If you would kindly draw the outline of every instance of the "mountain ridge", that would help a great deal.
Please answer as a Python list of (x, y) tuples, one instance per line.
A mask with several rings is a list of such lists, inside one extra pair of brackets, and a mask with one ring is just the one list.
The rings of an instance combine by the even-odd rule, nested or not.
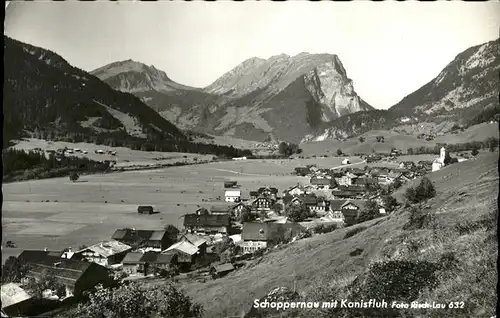
[[(192, 129), (202, 132), (263, 141), (271, 136), (283, 140), (300, 141), (304, 134), (313, 131), (317, 125), (357, 111), (373, 110), (374, 109), (354, 92), (352, 79), (348, 78), (346, 71), (338, 56), (334, 54), (311, 54), (303, 52), (294, 56), (283, 54), (273, 56), (268, 59), (253, 57), (244, 61), (201, 90), (188, 90), (181, 87), (173, 91), (161, 91), (150, 85), (149, 90), (128, 88), (133, 93), (163, 116), (183, 129)], [(112, 76), (102, 71), (111, 69), (115, 65), (108, 65), (91, 72), (116, 89), (121, 90), (125, 86), (110, 80), (113, 76), (131, 77), (127, 72), (108, 71)], [(288, 111), (300, 117), (281, 119), (280, 114), (286, 116)], [(297, 95), (301, 95), (296, 101), (291, 98)], [(140, 80), (135, 86), (141, 86)], [(283, 107), (284, 103), (291, 106)]]
[(372, 129), (389, 129), (404, 124), (410, 119), (415, 125), (419, 122), (428, 122), (441, 123), (445, 121), (455, 122), (459, 126), (466, 127), (486, 121), (497, 120), (500, 113), (498, 102), (499, 91), (498, 76), (500, 69), (500, 39), (473, 46), (459, 53), (432, 79), (421, 87), (404, 97), (397, 103), (386, 110), (375, 110), (350, 114), (322, 125), (312, 133), (307, 135), (301, 140), (302, 142), (317, 141), (328, 139), (339, 139), (358, 136)]
[(144, 103), (135, 95), (115, 90), (95, 76), (70, 65), (66, 60), (52, 51), (30, 45), (10, 38), (4, 35), (4, 74), (3, 99), (4, 129), (3, 140), (5, 149), (14, 141), (26, 137), (33, 137), (41, 139), (77, 142), (87, 142), (111, 146), (128, 147), (134, 150), (180, 152), (208, 153), (230, 157), (252, 154), (250, 152), (229, 147), (209, 144), (195, 143), (178, 128)]

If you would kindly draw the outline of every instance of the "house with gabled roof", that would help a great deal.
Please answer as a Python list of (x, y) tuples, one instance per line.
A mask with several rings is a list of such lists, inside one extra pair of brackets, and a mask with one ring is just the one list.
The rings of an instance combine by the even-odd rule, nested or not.
[(189, 266), (197, 261), (195, 260), (200, 256), (200, 251), (198, 247), (186, 240), (183, 240), (176, 243), (167, 249), (161, 252), (162, 254), (173, 255), (177, 255), (177, 259), (178, 263), (185, 266)]
[(303, 200), (304, 196), (293, 196), (287, 195), (283, 197), (283, 203), (286, 205), (299, 205), (303, 203)]
[(231, 215), (231, 213), (230, 209), (233, 204), (228, 202), (223, 202), (225, 203), (219, 203), (211, 206), (210, 209), (210, 213), (208, 214), (217, 215)]
[(260, 195), (260, 196), (253, 201), (251, 205), (252, 209), (252, 211), (257, 213), (262, 212), (268, 212), (272, 210), (276, 201), (274, 197), (263, 194)]
[(186, 241), (192, 244), (197, 247), (200, 253), (200, 255), (204, 255), (206, 252), (207, 247), (208, 243), (207, 237), (202, 236), (190, 233), (185, 233), (179, 238), (179, 242), (182, 241)]
[(289, 237), (294, 237), (304, 230), (304, 227), (297, 223), (291, 222), (293, 223), (263, 223), (249, 222), (243, 224), (242, 239), (240, 245), (244, 253), (252, 253), (260, 249), (264, 249), (272, 246), (284, 241)]
[(110, 284), (112, 280), (107, 269), (100, 265), (90, 262), (86, 262), (52, 256), (34, 251), (24, 250), (17, 258), (30, 266), (27, 276), (37, 279), (46, 274), (51, 275), (60, 283), (66, 287), (66, 295), (70, 296), (74, 295), (79, 297), (85, 291), (91, 289), (98, 284), (101, 283), (106, 286)]
[(338, 186), (339, 185), (351, 185), (354, 183), (354, 179), (356, 179), (359, 177), (349, 172), (346, 172), (343, 176), (337, 179)]
[(117, 229), (111, 238), (122, 243), (126, 244), (130, 246), (134, 249), (141, 248), (147, 248), (161, 250), (165, 249), (173, 243), (171, 238), (170, 238), (165, 230), (137, 230), (134, 228), (124, 228), (122, 229)]
[(361, 199), (364, 195), (365, 193), (363, 189), (363, 191), (351, 189), (347, 190), (343, 190), (339, 189), (341, 190), (336, 190), (332, 191), (332, 195), (334, 196), (334, 199)]
[(368, 188), (376, 186), (378, 183), (378, 181), (374, 178), (365, 177), (361, 177), (361, 178), (354, 179), (353, 185), (356, 186), (360, 186), (366, 188)]
[(224, 197), (225, 195), (225, 202), (237, 202), (241, 201), (241, 190), (237, 189), (226, 189), (225, 192)]
[(305, 192), (299, 184), (296, 185), (288, 189), (283, 191), (283, 196), (299, 196), (304, 194)]
[(139, 273), (146, 276), (152, 274), (157, 273), (162, 270), (168, 270), (177, 264), (177, 254), (172, 254), (168, 255), (150, 251), (145, 253), (139, 252), (129, 252), (122, 261), (123, 270), (130, 275)]
[(325, 189), (327, 190), (332, 188), (335, 187), (336, 184), (334, 179), (330, 178), (326, 178), (314, 176), (310, 180), (310, 184), (316, 189)]
[(122, 243), (118, 241), (110, 240), (112, 241), (104, 241), (75, 252), (72, 257), (72, 259), (96, 263), (102, 266), (108, 266), (121, 263), (126, 254), (133, 248), (126, 244)]
[(205, 235), (211, 235), (220, 234), (227, 235), (231, 227), (231, 222), (230, 215), (221, 215), (203, 214), (199, 215), (195, 214), (188, 214), (184, 216), (184, 226), (186, 230), (190, 233)]
[(28, 316), (26, 313), (36, 304), (36, 300), (31, 296), (18, 284), (14, 283), (9, 283), (1, 286), (1, 306), (2, 310), (6, 315), (18, 317), (24, 316)]
[(358, 217), (365, 205), (365, 201), (359, 200), (331, 200), (330, 202), (329, 215), (335, 215), (338, 217), (340, 216), (339, 213), (342, 213), (342, 218), (345, 225), (351, 225), (356, 223)]
[[(251, 208), (243, 202), (238, 202), (236, 203), (227, 203), (221, 204), (221, 203), (214, 205), (211, 206), (209, 215), (210, 214), (215, 215), (229, 215), (232, 217), (237, 218), (241, 217), (242, 212)], [(201, 214), (203, 213), (199, 213), (197, 214)]]
[(258, 189), (259, 196), (266, 196), (270, 197), (275, 200), (277, 199), (277, 194), (278, 196), (279, 191), (277, 188), (273, 187), (265, 186), (267, 187), (262, 187)]

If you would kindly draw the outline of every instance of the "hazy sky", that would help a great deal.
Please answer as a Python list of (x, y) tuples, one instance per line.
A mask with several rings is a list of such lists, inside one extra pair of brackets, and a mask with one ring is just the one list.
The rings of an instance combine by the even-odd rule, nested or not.
[(433, 78), (459, 53), (468, 47), (499, 38), (500, 2), (468, 3), (459, 1), (423, 3), (419, 2), (378, 2), (360, 1), (345, 3), (296, 1), (283, 3), (259, 2), (146, 2), (15, 2), (6, 9), (5, 32), (10, 37), (55, 51), (75, 66), (89, 71), (114, 61), (132, 59), (164, 70), (170, 78), (182, 84), (198, 87), (206, 86), (241, 62), (253, 56), (264, 58), (283, 53), (293, 55), (303, 52), (338, 54), (359, 95), (376, 108), (388, 108)]

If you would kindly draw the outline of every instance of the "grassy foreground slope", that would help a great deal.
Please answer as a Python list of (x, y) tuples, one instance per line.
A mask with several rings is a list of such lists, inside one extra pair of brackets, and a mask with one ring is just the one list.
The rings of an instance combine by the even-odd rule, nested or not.
[[(496, 235), (498, 180), (498, 152), (481, 155), (478, 159), (455, 164), (428, 175), (435, 185), (437, 195), (419, 207), (414, 207), (427, 215), (423, 223), (410, 223), (410, 208), (403, 208), (390, 216), (292, 243), (288, 247), (268, 253), (262, 259), (223, 278), (205, 283), (196, 283), (186, 286), (186, 292), (205, 307), (207, 317), (220, 317), (240, 314), (249, 310), (254, 299), (260, 298), (276, 287), (296, 288), (302, 299), (314, 301), (328, 301), (347, 298), (358, 302), (361, 297), (373, 297), (367, 284), (373, 277), (373, 272), (367, 272), (371, 263), (399, 262), (445, 264), (433, 273), (436, 282), (419, 288), (418, 297), (411, 300), (445, 303), (463, 301), (465, 305), (463, 309), (449, 310), (428, 309), (398, 312), (399, 316), (423, 315), (427, 317), (460, 316), (476, 317), (493, 316), (497, 299), (496, 295), (497, 271), (495, 266), (498, 253)], [(336, 311), (301, 312), (303, 317), (318, 316), (383, 316), (389, 313)], [(359, 233), (346, 239), (345, 234), (357, 227), (367, 227)], [(355, 294), (355, 286), (360, 286), (367, 294)], [(354, 256), (349, 255), (357, 248), (362, 251), (360, 255)], [(391, 298), (386, 295), (378, 293), (375, 298)], [(384, 277), (385, 282), (399, 277)], [(384, 289), (384, 282), (375, 286)], [(417, 277), (412, 277), (410, 281), (418, 281)]]

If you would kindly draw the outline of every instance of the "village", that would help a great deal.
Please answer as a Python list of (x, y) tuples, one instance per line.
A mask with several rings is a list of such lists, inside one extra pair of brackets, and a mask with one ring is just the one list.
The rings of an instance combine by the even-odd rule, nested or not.
[[(296, 167), (289, 173), (302, 177), (304, 181), (284, 189), (268, 186), (255, 189), (242, 189), (236, 180), (227, 180), (220, 184), (219, 202), (198, 208), (183, 216), (183, 229), (170, 224), (165, 225), (163, 230), (136, 228), (119, 228), (109, 235), (109, 239), (76, 249), (69, 247), (62, 251), (42, 250), (23, 250), (16, 260), (31, 267), (26, 277), (47, 279), (47, 275), (54, 278), (64, 289), (55, 290), (45, 289), (43, 299), (59, 302), (78, 297), (98, 284), (108, 284), (113, 281), (152, 279), (172, 279), (178, 282), (195, 280), (201, 282), (222, 277), (273, 249), (282, 247), (297, 240), (329, 232), (389, 214), (397, 208), (398, 202), (390, 195), (406, 183), (444, 165), (446, 151), (443, 147), (439, 157), (433, 162), (423, 161), (416, 163), (412, 161), (400, 161), (394, 169), (383, 164), (396, 159), (391, 156), (363, 156), (361, 162), (352, 165), (348, 158), (343, 159), (341, 167), (331, 168), (312, 165)], [(2, 286), (2, 295), (10, 294), (25, 295), (26, 301), (31, 299), (20, 284), (10, 283)], [(152, 205), (139, 205), (136, 213), (145, 216), (160, 213)], [(4, 311), (15, 311), (26, 304), (23, 300), (4, 307)], [(367, 162), (372, 163), (361, 168)]]

